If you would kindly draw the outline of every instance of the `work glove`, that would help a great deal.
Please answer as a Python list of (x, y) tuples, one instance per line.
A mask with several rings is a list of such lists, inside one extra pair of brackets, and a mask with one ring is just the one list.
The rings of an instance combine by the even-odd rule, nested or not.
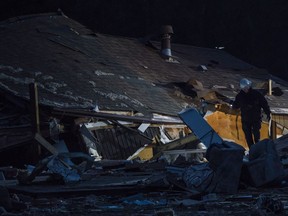
[(233, 107), (234, 100), (233, 102), (233, 100), (229, 100), (228, 103), (229, 108), (232, 109)]

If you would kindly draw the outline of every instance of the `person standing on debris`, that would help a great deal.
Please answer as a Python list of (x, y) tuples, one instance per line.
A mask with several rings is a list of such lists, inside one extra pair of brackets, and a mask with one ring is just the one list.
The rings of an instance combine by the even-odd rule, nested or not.
[(236, 96), (235, 101), (233, 101), (232, 106), (233, 109), (240, 109), (241, 113), (242, 125), (242, 129), (245, 135), (245, 138), (249, 148), (255, 143), (259, 142), (260, 138), (260, 133), (262, 118), (262, 112), (261, 114), (262, 108), (265, 113), (268, 121), (270, 121), (271, 115), (270, 108), (266, 99), (260, 92), (252, 88), (252, 82), (244, 77), (240, 82), (240, 86), (241, 90)]

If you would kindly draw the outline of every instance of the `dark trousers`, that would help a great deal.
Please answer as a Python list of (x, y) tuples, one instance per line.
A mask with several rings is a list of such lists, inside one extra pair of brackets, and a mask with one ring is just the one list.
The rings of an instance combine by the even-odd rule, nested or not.
[(247, 121), (242, 121), (242, 129), (245, 135), (245, 138), (249, 148), (255, 143), (259, 142), (260, 138), (261, 121), (260, 120), (258, 121), (251, 121), (253, 122)]

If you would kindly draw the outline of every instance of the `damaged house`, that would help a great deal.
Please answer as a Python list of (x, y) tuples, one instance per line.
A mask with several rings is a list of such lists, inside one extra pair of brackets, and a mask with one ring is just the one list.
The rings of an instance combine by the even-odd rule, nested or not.
[(50, 13), (11, 18), (0, 23), (0, 71), (1, 111), (0, 148), (1, 166), (34, 164), (44, 157), (59, 151), (82, 152), (88, 153), (98, 160), (108, 159), (113, 160), (123, 160), (139, 157), (144, 160), (152, 159), (161, 149), (169, 150), (173, 147), (161, 148), (156, 147), (181, 138), (190, 137), (182, 142), (176, 142), (175, 147), (196, 141), (195, 136), (189, 137), (191, 131), (178, 115), (182, 109), (195, 108), (208, 122), (211, 126), (223, 139), (232, 140), (246, 148), (239, 115), (229, 109), (228, 103), (234, 99), (238, 91), (239, 80), (244, 77), (251, 79), (256, 88), (265, 94), (272, 111), (272, 125), (263, 122), (261, 138), (276, 138), (285, 134), (288, 126), (287, 117), (288, 109), (287, 82), (272, 76), (267, 71), (257, 68), (234, 57), (220, 49), (203, 48), (173, 43), (173, 29), (170, 25), (159, 27), (159, 40), (138, 39), (107, 35), (93, 32), (82, 25), (62, 14)]

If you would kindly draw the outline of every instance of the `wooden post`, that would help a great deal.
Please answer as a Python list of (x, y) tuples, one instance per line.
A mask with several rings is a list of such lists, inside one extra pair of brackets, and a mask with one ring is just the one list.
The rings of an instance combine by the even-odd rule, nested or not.
[(268, 81), (268, 95), (271, 96), (272, 94), (272, 81), (270, 78)]
[(38, 101), (38, 97), (37, 84), (35, 83), (31, 83), (30, 85), (29, 83), (29, 88), (30, 100), (31, 110), (32, 124), (33, 134), (38, 133), (40, 133), (40, 127), (39, 114)]
[(277, 137), (277, 125), (275, 121), (271, 120), (271, 124), (270, 129), (271, 133), (270, 134), (270, 139), (276, 139)]
[[(39, 133), (40, 135), (40, 125), (39, 114), (38, 99), (38, 95), (37, 84), (35, 83), (30, 83), (29, 86), (30, 104), (31, 114), (31, 118), (32, 132), (34, 137), (36, 133)], [(41, 153), (41, 147), (36, 141), (35, 144), (35, 148), (37, 149), (38, 157)]]

